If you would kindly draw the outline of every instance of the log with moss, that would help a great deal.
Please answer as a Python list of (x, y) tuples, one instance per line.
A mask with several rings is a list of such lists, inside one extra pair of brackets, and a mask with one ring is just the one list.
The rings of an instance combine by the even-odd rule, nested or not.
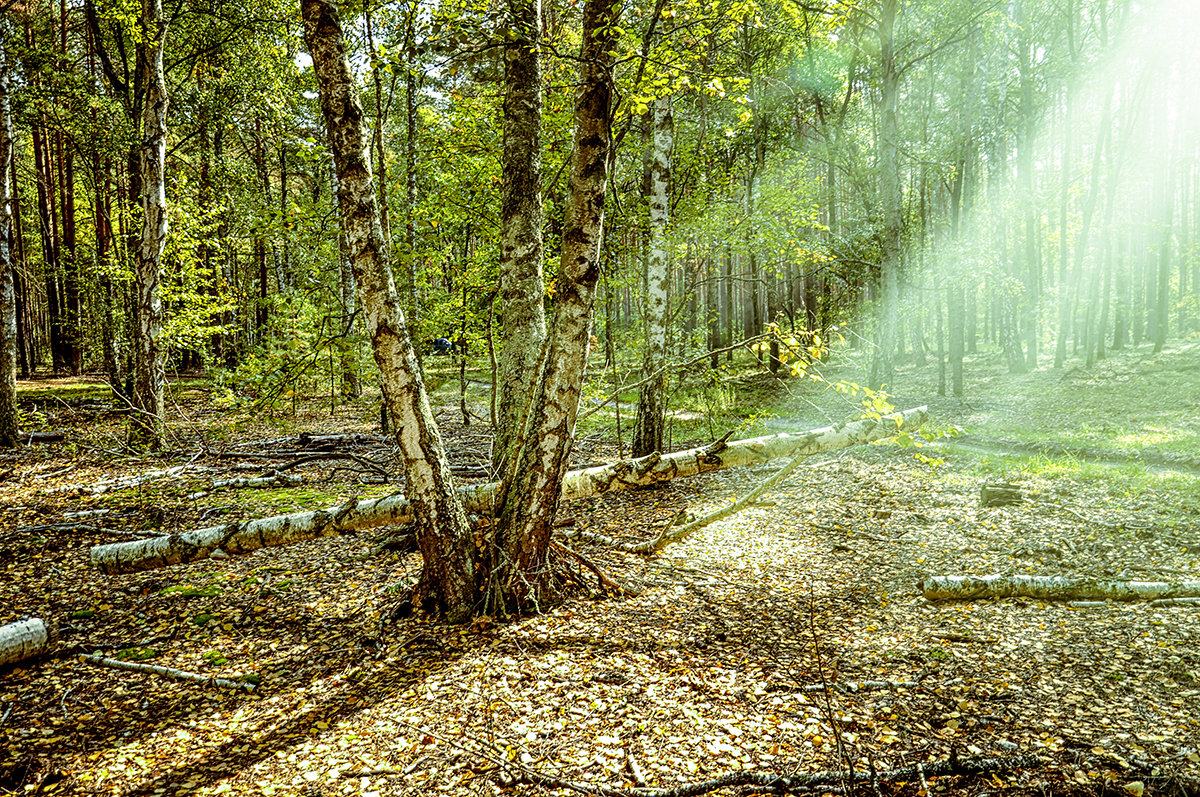
[[(313, 511), (274, 516), (135, 541), (94, 546), (91, 550), (91, 564), (109, 574), (134, 572), (200, 560), (215, 555), (243, 555), (259, 549), (388, 525), (399, 525), (412, 521), (412, 507), (401, 492), (383, 497), (361, 501), (354, 497), (342, 505)], [(865, 419), (795, 434), (789, 433), (713, 444), (664, 455), (656, 454), (567, 473), (563, 483), (563, 500), (571, 500), (726, 468), (756, 464), (787, 456), (812, 455), (896, 436), (901, 428), (910, 429), (926, 421), (925, 406), (875, 419)], [(471, 511), (491, 515), (499, 484), (489, 484), (460, 488), (464, 505)]]
[(1024, 597), (1045, 600), (1100, 600), (1131, 601), (1190, 598), (1200, 596), (1200, 581), (1161, 582), (1155, 581), (1126, 581), (1056, 576), (1018, 575), (1001, 575), (977, 576), (939, 576), (924, 578), (918, 586), (928, 600), (964, 600), (986, 598)]

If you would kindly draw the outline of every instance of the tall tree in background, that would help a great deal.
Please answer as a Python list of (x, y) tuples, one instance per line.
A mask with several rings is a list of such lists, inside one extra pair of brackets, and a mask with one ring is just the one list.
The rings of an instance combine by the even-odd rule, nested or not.
[(11, 106), (9, 91), (9, 43), (10, 27), (7, 19), (0, 17), (0, 447), (14, 447), (19, 444), (18, 411), (16, 400), (17, 333), (16, 314), (16, 296), (14, 288), (14, 265), (12, 255), (12, 194), (13, 140)]
[(900, 176), (900, 132), (898, 114), (901, 75), (896, 52), (896, 28), (899, 0), (882, 0), (875, 29), (879, 47), (878, 67), (880, 88), (880, 124), (877, 141), (877, 161), (879, 202), (882, 214), (882, 228), (880, 236), (879, 277), (880, 302), (877, 318), (876, 346), (872, 361), (869, 381), (872, 387), (878, 388), (890, 383), (894, 373), (894, 352), (897, 340), (897, 318), (899, 299), (899, 274), (901, 266), (901, 238), (903, 218), (903, 191)]
[(669, 324), (668, 298), (670, 275), (667, 236), (669, 217), (669, 187), (671, 176), (671, 160), (674, 143), (674, 119), (670, 94), (655, 100), (653, 108), (653, 144), (650, 168), (649, 221), (649, 254), (646, 271), (644, 304), (645, 336), (642, 376), (645, 381), (640, 390), (632, 444), (632, 454), (640, 457), (663, 449), (665, 414), (665, 377), (667, 331)]
[(166, 244), (168, 229), (165, 159), (166, 155), (168, 97), (163, 62), (167, 28), (161, 0), (142, 0), (141, 36), (137, 45), (137, 67), (144, 93), (141, 109), (141, 130), (142, 140), (139, 163), (142, 216), (141, 235), (135, 261), (136, 323), (133, 339), (134, 388), (132, 398), (134, 413), (131, 417), (130, 437), (133, 444), (153, 449), (161, 448), (165, 427), (165, 352), (162, 342), (163, 309), (160, 291), (162, 257)]

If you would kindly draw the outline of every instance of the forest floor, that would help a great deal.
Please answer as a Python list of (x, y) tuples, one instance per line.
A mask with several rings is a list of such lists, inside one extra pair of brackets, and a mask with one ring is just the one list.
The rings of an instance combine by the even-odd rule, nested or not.
[[(1084, 608), (1026, 599), (930, 603), (915, 586), (927, 574), (1031, 573), (1200, 581), (1200, 482), (1187, 451), (1200, 432), (1200, 346), (1191, 344), (1152, 358), (1141, 350), (1110, 359), (1102, 367), (1006, 376), (980, 360), (966, 400), (937, 399), (935, 369), (910, 367), (897, 381), (897, 406), (931, 403), (934, 425), (962, 425), (968, 436), (916, 450), (876, 444), (814, 458), (758, 504), (647, 560), (587, 545), (578, 549), (641, 595), (616, 596), (587, 589), (536, 617), (455, 627), (395, 610), (420, 568), (416, 555), (378, 549), (374, 531), (133, 575), (105, 576), (88, 567), (90, 545), (320, 506), (395, 489), (372, 481), (373, 461), (391, 467), (386, 441), (372, 435), (367, 406), (301, 402), (296, 415), (273, 421), (216, 407), (202, 383), (175, 385), (172, 453), (151, 459), (121, 453), (121, 415), (58, 393), (52, 380), (22, 385), (33, 419), (68, 433), (65, 442), (35, 446), (0, 458), (0, 623), (41, 616), (52, 630), (51, 653), (0, 673), (0, 794), (220, 795), (567, 794), (509, 779), (515, 764), (585, 784), (632, 787), (631, 763), (650, 786), (667, 788), (732, 772), (885, 771), (957, 757), (1009, 758), (993, 772), (973, 776), (907, 777), (849, 786), (857, 795), (1200, 794), (1200, 607), (1124, 603)], [(565, 506), (574, 526), (629, 540), (651, 537), (683, 508), (700, 514), (744, 494), (774, 470), (764, 467), (719, 472)], [(765, 430), (804, 430), (834, 411), (798, 386), (757, 375), (736, 377), (742, 397), (719, 422), (737, 424), (738, 406), (762, 408)], [(211, 490), (212, 479), (254, 474), (295, 460), (300, 432), (362, 434), (341, 448), (359, 459), (310, 461), (288, 471), (306, 483), (268, 490)], [(90, 666), (77, 657), (92, 652), (224, 677), (258, 676), (251, 694)], [(487, 454), (487, 428), (460, 426), (456, 397), (441, 393), (443, 427), (461, 472), (478, 471)], [(1026, 499), (1014, 507), (982, 508), (979, 487), (998, 480), (1019, 486)], [(580, 441), (578, 461), (606, 460), (617, 453), (612, 435), (597, 431)], [(857, 692), (837, 686), (871, 681), (890, 683)], [(136, 486), (120, 480), (171, 469)]]

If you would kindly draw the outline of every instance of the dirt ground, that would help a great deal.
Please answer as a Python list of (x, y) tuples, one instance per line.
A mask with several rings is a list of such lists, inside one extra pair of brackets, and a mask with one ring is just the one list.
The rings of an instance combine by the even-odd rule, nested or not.
[[(1019, 475), (1023, 503), (982, 509), (978, 489), (989, 477), (953, 450), (935, 467), (896, 447), (862, 447), (813, 459), (761, 502), (649, 560), (568, 541), (639, 595), (608, 595), (593, 586), (535, 618), (454, 626), (402, 611), (401, 598), (419, 571), (416, 555), (377, 549), (376, 531), (133, 575), (103, 576), (87, 564), (90, 545), (333, 503), (352, 494), (375, 495), (389, 487), (359, 484), (354, 461), (316, 461), (294, 469), (307, 484), (278, 490), (206, 491), (213, 478), (250, 474), (278, 460), (254, 454), (296, 447), (294, 430), (366, 432), (361, 410), (298, 417), (288, 434), (250, 423), (201, 447), (193, 432), (221, 414), (197, 395), (179, 405), (177, 451), (164, 459), (126, 458), (115, 448), (121, 418), (77, 407), (44, 410), (72, 432), (65, 443), (35, 446), (0, 460), (0, 623), (41, 616), (53, 630), (50, 654), (0, 674), (0, 794), (474, 795), (570, 793), (518, 777), (519, 767), (590, 786), (665, 788), (744, 770), (796, 775), (824, 771), (882, 772), (879, 783), (848, 784), (855, 794), (1200, 794), (1200, 613), (1195, 605), (1110, 604), (1083, 608), (1025, 599), (932, 603), (915, 586), (927, 574), (1043, 573), (1135, 579), (1200, 580), (1200, 517), (1182, 517), (1151, 490), (1131, 494), (1118, 483)], [(701, 514), (745, 493), (773, 471), (767, 467), (723, 472), (579, 502), (561, 510), (578, 527), (629, 540), (648, 538), (683, 508)], [(90, 666), (77, 657), (94, 652), (210, 675), (258, 677), (251, 693)], [(979, 775), (885, 777), (890, 770), (954, 758), (1004, 758)], [(450, 407), (441, 413), (461, 468), (477, 467), (487, 449), (483, 431), (457, 426)], [(184, 471), (93, 496), (78, 489), (171, 466)], [(352, 452), (386, 464), (387, 449), (363, 437)], [(603, 439), (590, 439), (578, 454), (585, 461), (612, 454)], [(110, 513), (81, 519), (65, 514), (94, 509)], [(835, 780), (815, 793), (837, 793), (847, 783)], [(580, 567), (577, 580), (594, 586), (594, 576)]]

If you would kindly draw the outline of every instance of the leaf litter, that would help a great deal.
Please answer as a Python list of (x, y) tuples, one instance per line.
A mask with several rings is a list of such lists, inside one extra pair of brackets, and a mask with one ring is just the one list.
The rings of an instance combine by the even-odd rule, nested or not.
[[(130, 460), (116, 464), (102, 453), (49, 445), (8, 460), (15, 476), (0, 486), (6, 529), (0, 533), (0, 622), (39, 615), (55, 628), (51, 654), (5, 673), (0, 690), (0, 791), (12, 794), (191, 794), (368, 795), (555, 793), (550, 787), (512, 782), (510, 761), (564, 779), (617, 787), (635, 786), (634, 770), (650, 785), (668, 787), (745, 769), (793, 774), (845, 768), (883, 770), (955, 756), (1037, 755), (1041, 765), (968, 777), (880, 785), (880, 793), (1009, 794), (1194, 793), (1200, 774), (1200, 613), (1194, 608), (1119, 603), (1086, 609), (1022, 599), (937, 604), (925, 601), (914, 586), (922, 575), (1041, 572), (1112, 577), (1200, 578), (1200, 526), (1163, 512), (1159, 497), (1055, 477), (1026, 477), (1019, 486), (1032, 500), (1004, 509), (978, 507), (979, 473), (953, 457), (937, 470), (894, 448), (873, 445), (814, 460), (754, 506), (649, 559), (571, 543), (604, 569), (643, 590), (638, 596), (576, 595), (535, 618), (452, 626), (401, 611), (400, 597), (419, 572), (417, 557), (393, 552), (365, 558), (376, 546), (368, 532), (152, 572), (107, 578), (88, 568), (88, 546), (113, 539), (102, 528), (150, 533), (194, 527), (213, 506), (194, 499), (196, 477), (82, 498), (52, 490), (63, 483), (85, 484), (162, 468), (162, 462)], [(703, 514), (749, 491), (770, 472), (743, 468), (578, 502), (562, 510), (578, 527), (629, 540), (650, 537), (682, 510)], [(95, 652), (223, 677), (256, 676), (260, 686), (251, 695), (85, 666), (76, 657)], [(293, 508), (295, 490), (222, 493), (223, 517), (242, 518)], [(111, 508), (112, 515), (76, 530), (20, 531), (76, 510)], [(342, 481), (318, 494), (324, 504), (368, 488)], [(604, 456), (605, 446), (592, 440), (585, 456)]]

